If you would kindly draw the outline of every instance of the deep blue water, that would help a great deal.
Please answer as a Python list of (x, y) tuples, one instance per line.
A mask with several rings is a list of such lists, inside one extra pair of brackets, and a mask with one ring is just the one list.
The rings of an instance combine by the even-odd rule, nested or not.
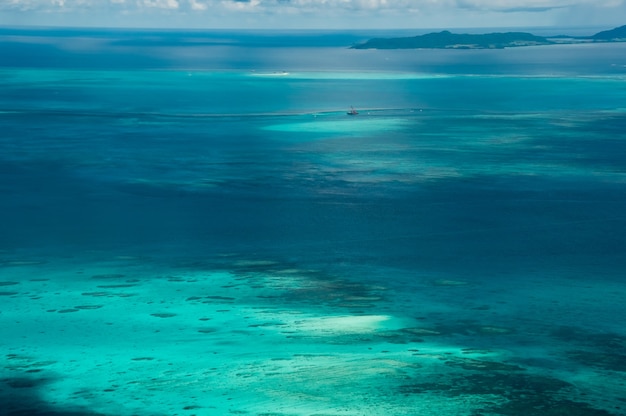
[[(365, 33), (198, 33), (42, 31), (15, 30), (0, 34), (0, 92), (0, 264), (8, 270), (15, 259), (77, 258), (95, 252), (141, 256), (158, 265), (184, 260), (201, 263), (220, 256), (268, 260), (388, 288), (386, 311), (445, 329), (477, 319), (474, 310), (489, 304), (491, 324), (511, 328), (515, 335), (505, 339), (464, 339), (462, 331), (450, 330), (449, 336), (457, 345), (504, 350), (529, 372), (561, 377), (552, 366), (578, 365), (609, 387), (605, 393), (595, 390), (597, 381), (575, 385), (589, 396), (580, 414), (622, 414), (625, 357), (617, 346), (626, 346), (623, 322), (626, 260), (626, 44), (571, 45), (471, 51), (356, 51), (347, 47), (367, 37)], [(525, 414), (538, 403), (504, 394), (513, 404), (494, 414)], [(468, 284), (473, 288), (458, 295), (433, 291), (428, 282), (443, 282), (434, 288)], [(613, 344), (600, 346), (583, 342), (584, 337), (612, 337)], [(442, 306), (430, 309), (415, 302), (424, 293)], [(570, 402), (552, 401), (547, 405), (566, 412)], [(356, 118), (345, 115), (352, 104), (361, 112)], [(606, 365), (590, 365), (587, 357), (600, 357)], [(530, 336), (541, 353), (528, 353)], [(11, 349), (29, 348), (16, 340)], [(419, 414), (391, 409), (388, 414)], [(547, 357), (560, 363), (544, 366)]]

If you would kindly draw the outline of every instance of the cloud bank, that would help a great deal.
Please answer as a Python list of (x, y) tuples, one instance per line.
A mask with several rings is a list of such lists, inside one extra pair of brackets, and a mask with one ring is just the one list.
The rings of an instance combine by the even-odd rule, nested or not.
[(327, 11), (332, 9), (381, 11), (386, 10), (395, 10), (400, 11), (438, 8), (459, 9), (470, 9), (488, 11), (527, 10), (543, 10), (555, 8), (574, 7), (585, 5), (596, 7), (615, 7), (623, 4), (625, 0), (5, 0), (0, 3), (0, 9), (9, 10), (36, 10), (49, 12), (67, 10), (108, 8), (114, 6), (122, 10), (143, 10), (147, 8), (168, 9), (218, 9), (236, 11), (282, 12), (295, 10), (300, 11)]
[(204, 22), (203, 26), (220, 25), (263, 26), (275, 27), (288, 26), (323, 26), (343, 23), (345, 27), (367, 27), (369, 22), (386, 22), (388, 27), (410, 27), (412, 23), (425, 27), (441, 25), (446, 26), (458, 21), (457, 27), (472, 26), (496, 27), (517, 22), (521, 25), (559, 23), (571, 18), (573, 24), (577, 24), (576, 20), (593, 17), (597, 20), (615, 21), (619, 15), (626, 21), (626, 0), (1, 0), (0, 5), (0, 24), (8, 15), (28, 20), (27, 14), (36, 15), (42, 21), (47, 16), (51, 21), (60, 16), (75, 16), (77, 25), (90, 22), (115, 23), (116, 19), (126, 22), (133, 21), (147, 25), (152, 21), (157, 27), (166, 23), (165, 16), (171, 16), (170, 24), (186, 22), (193, 25)]

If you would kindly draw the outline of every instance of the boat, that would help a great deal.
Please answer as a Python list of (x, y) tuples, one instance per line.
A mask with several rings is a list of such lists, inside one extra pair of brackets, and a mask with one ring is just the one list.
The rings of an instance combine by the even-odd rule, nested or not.
[(351, 115), (351, 116), (355, 115), (359, 114), (358, 113), (355, 108), (351, 106), (351, 108), (347, 113), (347, 115)]

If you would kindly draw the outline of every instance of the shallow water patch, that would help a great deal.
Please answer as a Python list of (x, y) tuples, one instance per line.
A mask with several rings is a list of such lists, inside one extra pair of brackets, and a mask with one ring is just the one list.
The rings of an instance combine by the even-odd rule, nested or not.
[[(311, 121), (302, 121), (269, 125), (262, 128), (263, 130), (290, 133), (303, 133), (333, 135), (353, 136), (374, 135), (382, 132), (395, 131), (405, 128), (408, 124), (406, 119), (394, 118), (358, 118), (354, 117), (349, 119), (325, 118), (315, 118)], [(291, 140), (300, 141), (310, 139), (310, 137), (304, 138), (301, 135), (296, 138), (289, 136)]]

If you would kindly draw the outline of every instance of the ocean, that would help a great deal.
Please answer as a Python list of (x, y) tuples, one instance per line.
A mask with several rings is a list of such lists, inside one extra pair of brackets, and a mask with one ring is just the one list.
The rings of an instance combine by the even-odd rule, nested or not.
[[(540, 46), (495, 50), (355, 50), (348, 47), (371, 37), (409, 35), (410, 31), (186, 31), (5, 28), (0, 33), (0, 415), (107, 416), (240, 415), (270, 416), (626, 415), (626, 43)], [(360, 114), (348, 116), (352, 105)]]

